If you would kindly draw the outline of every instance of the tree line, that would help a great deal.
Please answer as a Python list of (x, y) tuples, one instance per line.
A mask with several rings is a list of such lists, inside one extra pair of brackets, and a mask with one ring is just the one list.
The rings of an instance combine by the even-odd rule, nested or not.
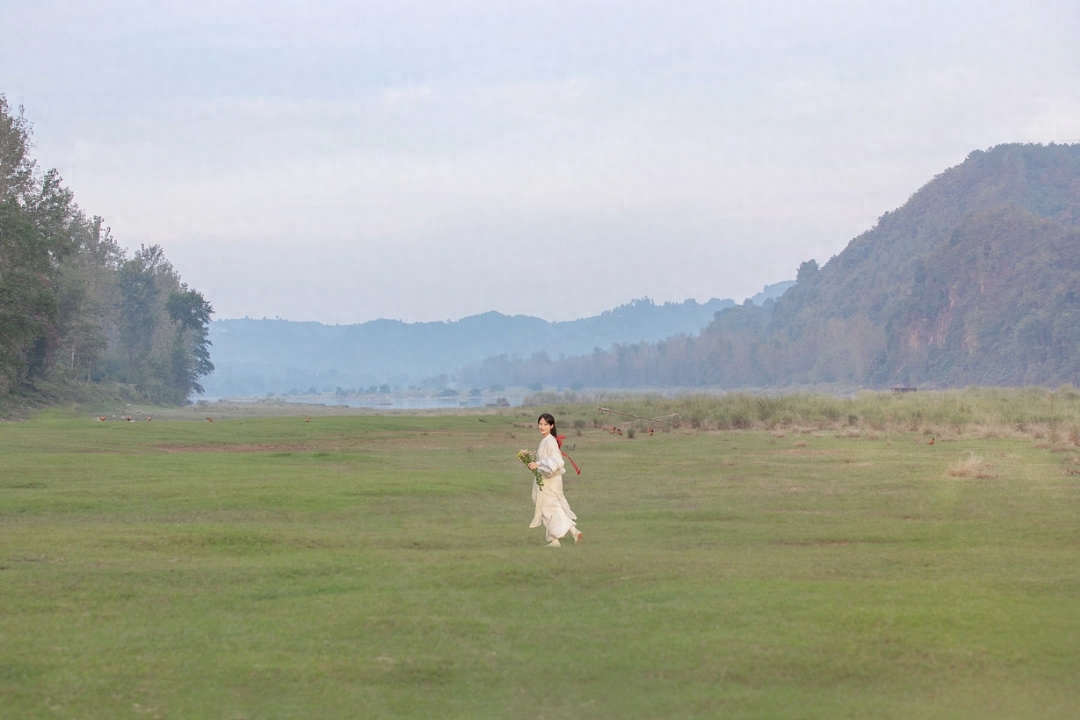
[(42, 172), (30, 154), (32, 129), (21, 107), (15, 112), (0, 93), (0, 407), (20, 396), (48, 402), (78, 400), (114, 391), (130, 400), (177, 405), (203, 390), (198, 380), (213, 371), (208, 333), (212, 307), (200, 292), (187, 286), (157, 244), (130, 253), (121, 248), (100, 216), (87, 216), (54, 168)]

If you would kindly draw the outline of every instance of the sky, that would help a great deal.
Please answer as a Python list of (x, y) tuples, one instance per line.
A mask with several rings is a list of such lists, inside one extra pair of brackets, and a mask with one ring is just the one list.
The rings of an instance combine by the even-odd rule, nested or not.
[(451, 320), (490, 311), (564, 321), (594, 315), (640, 297), (659, 302), (751, 297), (768, 284), (792, 279), (803, 260), (826, 262), (932, 178), (976, 151), (1006, 142), (1080, 142), (1080, 4), (1072, 0), (783, 0), (535, 0), (324, 0), (0, 0), (0, 91), (31, 120), (38, 165), (59, 170), (86, 214), (101, 216), (124, 248), (159, 244), (185, 281), (212, 302), (216, 319), (276, 317), (344, 325), (385, 317), (409, 322)]

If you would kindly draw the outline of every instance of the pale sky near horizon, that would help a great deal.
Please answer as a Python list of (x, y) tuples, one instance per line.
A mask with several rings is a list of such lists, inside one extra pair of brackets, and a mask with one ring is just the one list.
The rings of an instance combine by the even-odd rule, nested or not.
[(38, 165), (58, 168), (86, 213), (103, 216), (121, 245), (160, 244), (187, 283), (210, 299), (218, 319), (251, 316), (352, 324), (382, 317), (414, 321), (457, 319), (491, 310), (561, 320), (590, 316), (643, 296), (658, 302), (751, 297), (767, 284), (793, 278), (798, 264), (812, 257), (822, 264), (932, 178), (976, 150), (1007, 142), (1080, 142), (1080, 3), (1070, 0), (728, 2), (411, 0), (377, 2), (0, 0), (0, 91), (33, 122)]

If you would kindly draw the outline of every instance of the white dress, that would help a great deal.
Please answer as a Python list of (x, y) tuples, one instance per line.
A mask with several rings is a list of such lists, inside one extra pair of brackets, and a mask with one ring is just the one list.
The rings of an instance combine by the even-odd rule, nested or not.
[(532, 485), (532, 497), (535, 507), (535, 512), (530, 528), (544, 524), (548, 541), (561, 538), (575, 526), (576, 516), (570, 508), (563, 491), (563, 475), (565, 471), (565, 465), (561, 451), (555, 438), (548, 434), (541, 441), (536, 454), (539, 471), (543, 479), (543, 488), (539, 488), (534, 481)]

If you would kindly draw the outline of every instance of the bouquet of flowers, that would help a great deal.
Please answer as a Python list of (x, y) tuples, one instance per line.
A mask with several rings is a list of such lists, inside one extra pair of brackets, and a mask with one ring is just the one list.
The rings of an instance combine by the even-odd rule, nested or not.
[[(530, 450), (522, 449), (517, 454), (518, 459), (527, 466), (529, 464), (536, 461), (534, 454)], [(538, 487), (542, 489), (544, 485), (542, 477), (538, 469), (531, 469)]]

